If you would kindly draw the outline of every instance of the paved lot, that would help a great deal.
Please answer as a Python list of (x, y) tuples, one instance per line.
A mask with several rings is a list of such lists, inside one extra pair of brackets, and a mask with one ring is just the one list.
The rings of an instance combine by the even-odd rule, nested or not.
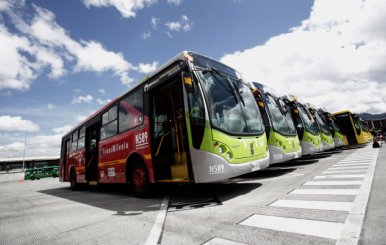
[[(385, 213), (384, 204), (386, 200), (384, 195), (386, 167), (386, 148), (373, 149), (370, 145), (364, 148), (356, 148), (336, 151), (276, 165), (266, 170), (253, 173), (222, 183), (199, 185), (160, 185), (153, 197), (148, 199), (137, 199), (124, 190), (123, 186), (102, 186), (71, 192), (68, 183), (59, 183), (57, 178), (42, 179), (37, 181), (14, 182), (0, 183), (0, 244), (143, 244), (147, 243), (178, 244), (352, 244), (359, 240), (360, 244), (385, 244)], [(375, 177), (372, 183), (373, 173)]]

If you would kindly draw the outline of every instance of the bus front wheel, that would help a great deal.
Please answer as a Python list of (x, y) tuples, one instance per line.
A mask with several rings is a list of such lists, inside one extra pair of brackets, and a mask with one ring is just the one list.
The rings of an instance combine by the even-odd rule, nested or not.
[(77, 182), (76, 173), (74, 169), (72, 169), (70, 173), (70, 186), (73, 191), (78, 190), (79, 184)]
[(130, 176), (130, 183), (131, 189), (134, 194), (139, 197), (147, 197), (150, 191), (150, 183), (148, 173), (146, 167), (142, 164), (138, 162), (131, 167)]

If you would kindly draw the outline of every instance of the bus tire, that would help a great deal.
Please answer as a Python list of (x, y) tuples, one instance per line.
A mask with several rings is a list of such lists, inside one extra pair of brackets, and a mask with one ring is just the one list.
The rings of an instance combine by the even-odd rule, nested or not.
[(70, 172), (70, 186), (71, 190), (75, 191), (79, 189), (79, 184), (77, 182), (76, 173), (73, 167)]
[(33, 176), (31, 176), (31, 180), (35, 180), (35, 177)]
[(133, 194), (138, 197), (142, 198), (147, 197), (150, 193), (150, 183), (148, 173), (146, 168), (144, 164), (138, 161), (137, 161), (131, 166), (130, 170), (131, 170), (129, 175), (130, 187)]

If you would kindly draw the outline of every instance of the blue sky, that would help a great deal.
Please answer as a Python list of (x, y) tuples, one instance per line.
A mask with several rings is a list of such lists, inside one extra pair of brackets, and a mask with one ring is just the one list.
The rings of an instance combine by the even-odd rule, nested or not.
[[(313, 103), (331, 110), (352, 108), (359, 112), (383, 112), (386, 104), (385, 94), (379, 90), (385, 87), (382, 56), (386, 51), (384, 28), (386, 8), (382, 1), (365, 2), (357, 1), (328, 1), (230, 0), (89, 0), (21, 1), (1, 0), (0, 5), (0, 157), (21, 157), (24, 146), (24, 137), (27, 130), (27, 156), (42, 155), (58, 155), (61, 135), (94, 111), (135, 84), (158, 66), (183, 50), (191, 50), (218, 59), (240, 70), (246, 79), (261, 81), (284, 93), (293, 93)], [(350, 100), (366, 88), (371, 90), (362, 105)], [(332, 91), (353, 89), (346, 97), (338, 94), (325, 95)], [(355, 21), (355, 16), (361, 16), (360, 22)]]

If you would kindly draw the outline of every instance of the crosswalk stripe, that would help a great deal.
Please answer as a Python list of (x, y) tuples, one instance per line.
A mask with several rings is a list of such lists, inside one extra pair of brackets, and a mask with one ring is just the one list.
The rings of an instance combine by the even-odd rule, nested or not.
[(361, 185), (363, 181), (308, 181), (310, 182), (306, 182), (302, 185), (308, 186), (323, 185), (336, 185), (340, 186), (347, 185)]
[(352, 202), (340, 202), (322, 201), (318, 201), (296, 200), (287, 200), (279, 199), (268, 206), (279, 207), (293, 208), (308, 209), (324, 210), (343, 211), (350, 211), (352, 206)]
[(351, 164), (341, 164), (337, 163), (339, 164), (335, 164), (332, 166), (343, 166), (341, 167), (345, 166), (343, 167), (354, 166), (369, 166), (369, 163), (365, 163)]
[(365, 176), (365, 174), (356, 174), (348, 175), (343, 174), (339, 175), (327, 175), (319, 176), (315, 176), (314, 179), (328, 179), (332, 178), (330, 179), (341, 178), (364, 178)]
[(368, 169), (368, 166), (350, 166), (346, 167), (332, 167), (327, 170), (343, 170), (358, 169)]
[(289, 193), (289, 194), (293, 194), (312, 195), (357, 195), (359, 190), (360, 189), (296, 189)]
[(340, 235), (343, 228), (344, 223), (333, 222), (319, 221), (303, 219), (289, 218), (272, 216), (262, 215), (258, 215), (256, 214), (241, 222), (240, 225), (244, 225), (254, 227), (274, 230), (301, 234), (314, 236), (333, 239), (338, 239)]
[(241, 243), (230, 240), (225, 239), (217, 237), (215, 237), (203, 244), (201, 245), (246, 245), (245, 243)]
[(339, 170), (335, 170), (329, 171), (328, 170), (321, 173), (324, 174), (330, 174), (339, 173), (337, 174), (346, 173), (364, 173), (366, 172), (365, 168), (364, 170), (348, 170), (343, 169)]

